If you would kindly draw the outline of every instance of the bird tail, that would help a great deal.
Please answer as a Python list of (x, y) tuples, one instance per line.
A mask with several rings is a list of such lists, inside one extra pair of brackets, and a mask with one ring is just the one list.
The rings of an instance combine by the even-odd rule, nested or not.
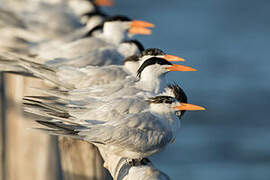
[(67, 89), (71, 89), (75, 88), (71, 84), (61, 81), (57, 80), (56, 69), (52, 67), (49, 67), (46, 65), (35, 62), (37, 59), (24, 56), (13, 53), (9, 53), (5, 52), (0, 54), (0, 71), (14, 73), (26, 76), (26, 75), (36, 77), (51, 82), (56, 85)]
[(33, 130), (37, 130), (37, 131), (45, 133), (51, 135), (59, 136), (63, 136), (72, 138), (77, 139), (83, 139), (82, 137), (78, 135), (79, 131), (75, 130), (77, 129), (77, 126), (73, 126), (69, 125), (59, 122), (52, 122), (46, 121), (36, 120), (36, 122), (46, 127), (42, 128), (33, 128)]
[(38, 97), (33, 98), (29, 97), (25, 97), (23, 100), (24, 110), (26, 112), (40, 117), (44, 119), (53, 119), (69, 123), (73, 123), (77, 124), (76, 119), (69, 114), (65, 109), (63, 105), (63, 107), (53, 102), (51, 103), (46, 102), (42, 100), (39, 100)]
[[(29, 113), (29, 114), (33, 115), (32, 117), (35, 121), (43, 126), (46, 126), (43, 128), (32, 128), (35, 130), (46, 133), (51, 135), (64, 136), (65, 136), (78, 139), (83, 139), (83, 137), (79, 135), (79, 132), (83, 130), (83, 129), (87, 129), (82, 122), (78, 121), (67, 112), (63, 109), (59, 108), (59, 106), (55, 106), (52, 102), (51, 104), (43, 102), (38, 100), (38, 97), (34, 98), (24, 98), (23, 103), (25, 112)], [(51, 96), (50, 98), (49, 96), (47, 100), (45, 97), (45, 100), (50, 101)]]

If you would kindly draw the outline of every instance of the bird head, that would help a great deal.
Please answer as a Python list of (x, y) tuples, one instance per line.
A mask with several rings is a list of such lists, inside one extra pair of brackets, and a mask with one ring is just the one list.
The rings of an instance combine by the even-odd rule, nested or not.
[(157, 78), (171, 71), (196, 71), (196, 69), (187, 66), (175, 64), (170, 63), (170, 62), (163, 58), (153, 57), (150, 58), (144, 61), (137, 71), (137, 77), (140, 79), (151, 78)]
[(131, 56), (125, 59), (124, 61), (124, 65), (128, 71), (132, 73), (132, 74), (136, 74), (136, 73), (139, 68), (144, 62), (150, 58), (155, 57), (161, 58), (166, 60), (169, 61), (185, 61), (184, 59), (177, 56), (166, 54), (161, 50), (157, 48), (149, 48), (147, 49), (142, 51), (140, 54)]
[(147, 28), (151, 28), (155, 26), (154, 25), (150, 23), (145, 21), (133, 20), (125, 16), (119, 15), (116, 16), (112, 16), (108, 18), (104, 21), (104, 26), (103, 30), (104, 34), (110, 37), (111, 38), (118, 38), (117, 41), (118, 39), (117, 43), (120, 43), (127, 39), (136, 34), (150, 35), (151, 34), (151, 30)]
[(170, 84), (165, 90), (165, 92), (158, 96), (150, 98), (147, 101), (153, 106), (152, 109), (154, 109), (158, 112), (160, 112), (164, 111), (166, 113), (170, 113), (168, 112), (174, 113), (180, 120), (186, 110), (187, 111), (198, 111), (205, 110), (205, 108), (203, 107), (187, 103), (187, 97), (185, 93), (182, 88), (175, 84)]

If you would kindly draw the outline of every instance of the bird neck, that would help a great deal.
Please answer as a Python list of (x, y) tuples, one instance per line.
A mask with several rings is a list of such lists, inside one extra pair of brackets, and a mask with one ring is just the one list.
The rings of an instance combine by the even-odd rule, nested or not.
[(103, 17), (99, 16), (93, 16), (93, 18), (92, 16), (89, 20), (88, 17), (83, 17), (81, 18), (83, 23), (84, 21), (85, 23), (86, 29), (91, 30), (95, 27), (101, 24), (104, 19)]
[(162, 123), (167, 127), (171, 129), (174, 134), (177, 130), (178, 130), (180, 126), (180, 122), (178, 118), (175, 114), (175, 112), (169, 110), (171, 109), (167, 107), (162, 104), (152, 104), (151, 103), (150, 108), (151, 113), (152, 113), (157, 116), (161, 118), (159, 119), (162, 119)]
[(132, 56), (141, 52), (139, 50), (137, 47), (134, 43), (124, 43), (126, 42), (122, 43), (119, 46), (118, 51), (119, 51), (121, 55), (123, 55), (124, 58)]
[(157, 77), (151, 76), (142, 76), (139, 82), (138, 81), (138, 86), (142, 89), (146, 91), (149, 91), (156, 94), (163, 92), (167, 85), (165, 77), (165, 74)]
[(103, 32), (104, 38), (109, 42), (115, 44), (119, 44), (124, 41), (124, 40), (128, 38), (126, 34), (126, 33), (123, 32), (118, 30), (119, 29), (112, 27), (114, 26), (108, 26), (104, 25)]
[(139, 67), (139, 63), (135, 61), (127, 61), (129, 62), (125, 62), (124, 67), (125, 71), (126, 71), (132, 75), (136, 77), (136, 74)]

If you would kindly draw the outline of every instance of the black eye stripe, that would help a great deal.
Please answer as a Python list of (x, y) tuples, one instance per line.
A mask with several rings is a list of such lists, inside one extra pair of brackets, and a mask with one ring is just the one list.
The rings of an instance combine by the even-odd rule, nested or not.
[(141, 53), (141, 57), (145, 56), (146, 55), (158, 56), (159, 55), (165, 55), (165, 53), (161, 50), (157, 48), (149, 48), (145, 50)]
[(150, 58), (143, 63), (140, 67), (137, 72), (137, 77), (140, 78), (141, 76), (142, 71), (148, 66), (156, 64), (165, 65), (172, 65), (170, 62), (164, 59), (155, 57), (151, 57), (153, 58)]

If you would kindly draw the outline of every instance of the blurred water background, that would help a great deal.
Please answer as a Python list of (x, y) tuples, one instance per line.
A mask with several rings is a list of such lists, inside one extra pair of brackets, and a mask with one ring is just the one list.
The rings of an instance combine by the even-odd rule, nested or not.
[(179, 55), (187, 60), (184, 64), (197, 68), (199, 72), (173, 73), (169, 75), (169, 79), (178, 82), (186, 92), (191, 103), (208, 107), (206, 112), (187, 112), (182, 120), (182, 126), (174, 144), (170, 145), (165, 151), (152, 158), (156, 166), (167, 173), (172, 179), (205, 180), (270, 180), (270, 121), (269, 117), (270, 97), (270, 54), (269, 50), (270, 44), (270, 0), (206, 0), (202, 1), (178, 0), (116, 0), (116, 6), (105, 10), (111, 14), (125, 14), (137, 19), (148, 20), (156, 25), (152, 36), (138, 38), (147, 47), (158, 47), (171, 54)]
[(104, 9), (110, 14), (124, 14), (136, 19), (147, 20), (156, 25), (152, 36), (138, 38), (147, 47), (155, 47), (163, 49), (168, 53), (180, 56), (188, 60), (183, 64), (198, 68), (198, 72), (171, 73), (168, 79), (179, 83), (187, 93), (190, 103), (205, 106), (208, 110), (204, 112), (187, 112), (182, 120), (182, 126), (174, 144), (170, 145), (165, 151), (153, 157), (154, 164), (175, 180), (270, 180), (270, 122), (268, 111), (270, 104), (270, 62), (269, 58), (270, 36), (270, 0), (206, 0), (202, 1), (192, 0), (116, 0), (116, 6)]

